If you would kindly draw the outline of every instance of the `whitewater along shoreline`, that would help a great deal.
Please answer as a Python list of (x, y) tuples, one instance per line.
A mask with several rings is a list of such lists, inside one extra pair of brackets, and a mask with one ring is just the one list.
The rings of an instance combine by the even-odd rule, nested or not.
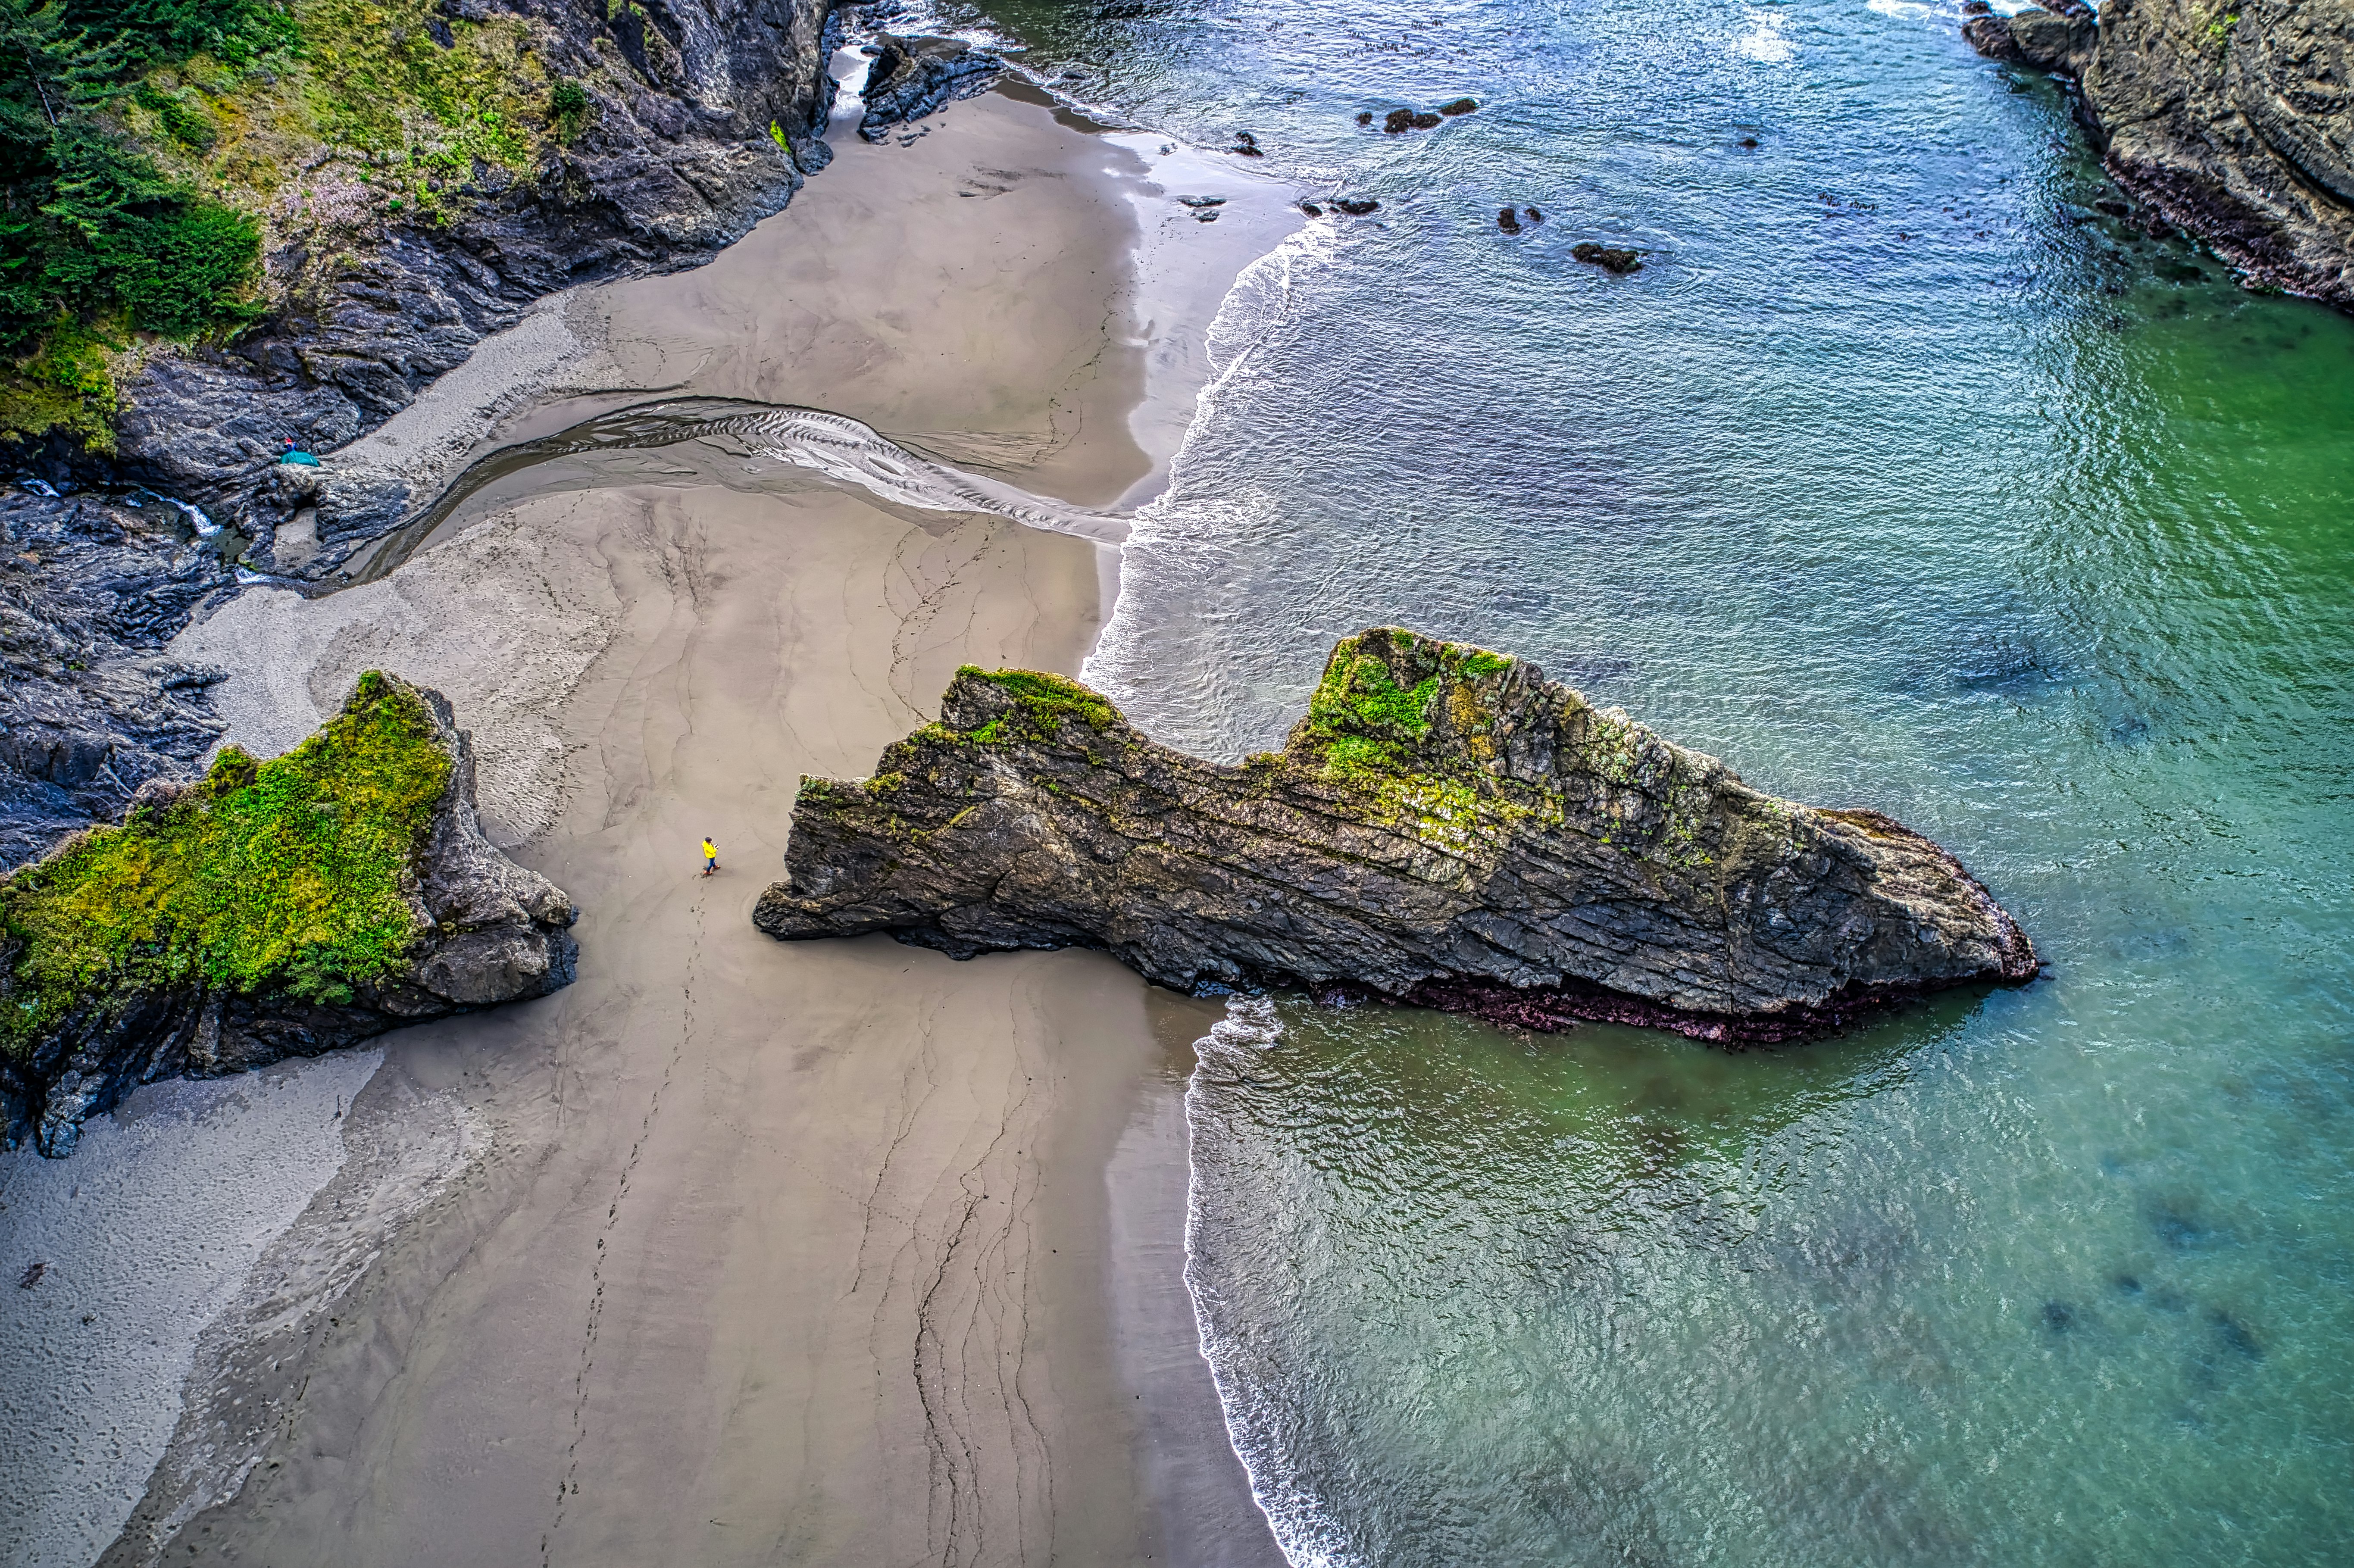
[[(1108, 609), (1104, 546), (986, 514), (928, 511), (743, 455), (626, 451), (540, 491), (481, 496), (400, 570), (322, 599), (253, 588), (174, 644), (175, 658), (237, 660), (213, 694), (232, 736), (260, 751), (299, 732), (352, 669), (383, 668), (442, 690), (478, 739), (484, 831), (579, 902), (580, 980), (555, 998), (387, 1036), (383, 1065), (343, 1115), (347, 1147), (398, 1149), (414, 1123), (456, 1152), (422, 1181), (398, 1160), (352, 1158), (265, 1251), (258, 1279), (355, 1211), (410, 1215), (372, 1235), (364, 1266), (281, 1272), (333, 1283), (330, 1296), (248, 1290), (190, 1349), (185, 1395), (138, 1497), (76, 1514), (109, 1561), (1280, 1561), (1223, 1430), (1179, 1273), (1184, 1145), (1161, 1136), (1183, 1081), (1140, 981), (1095, 954), (1035, 954), (968, 966), (879, 939), (782, 950), (748, 924), (803, 773), (842, 773), (921, 717), (961, 662), (1076, 671)], [(841, 413), (917, 450), (1071, 507), (1108, 510), (1154, 479), (1129, 421), (1199, 349), (1204, 321), (1135, 318), (1141, 217), (1241, 267), (1249, 224), (1193, 221), (1135, 145), (1064, 112), (998, 93), (957, 106), (911, 145), (842, 146), (843, 168), (705, 269), (593, 291), (620, 386)], [(69, 1325), (84, 1270), (58, 1255), (36, 1292)], [(136, 1410), (99, 1394), (105, 1442), (135, 1452)], [(1232, 207), (1285, 212), (1288, 192), (1238, 179)], [(15, 1175), (0, 1224), (71, 1234), (50, 1211), (18, 1213)], [(91, 1149), (142, 1125), (140, 1098), (92, 1127)], [(504, 434), (573, 423), (578, 409), (535, 409)], [(695, 876), (695, 840), (719, 840), (722, 875)], [(234, 1205), (238, 1192), (194, 1184), (184, 1206)], [(77, 1438), (51, 1430), (48, 1478)], [(1175, 1331), (1182, 1354), (1130, 1353)], [(101, 1314), (99, 1336), (152, 1329)]]

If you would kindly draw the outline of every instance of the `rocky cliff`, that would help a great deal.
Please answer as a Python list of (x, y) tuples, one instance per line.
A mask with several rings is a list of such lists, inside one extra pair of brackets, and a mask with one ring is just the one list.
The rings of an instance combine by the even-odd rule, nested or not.
[(302, 49), (232, 72), (200, 58), (140, 86), (155, 116), (124, 102), (119, 134), (133, 138), (155, 117), (148, 142), (166, 173), (228, 193), (263, 225), (262, 320), (227, 344), (150, 345), (117, 387), (112, 453), (78, 453), (60, 437), (37, 454), (48, 477), (137, 481), (200, 503), (232, 524), (270, 471), (283, 440), (330, 451), (379, 423), (539, 297), (574, 283), (699, 263), (779, 208), (831, 153), (821, 139), (835, 91), (825, 68), (840, 32), (829, 0), (400, 0), (345, 18), (334, 0), (295, 0)]
[(2236, 5), (2185, 0), (2108, 0), (2095, 21), (2077, 1), (2006, 19), (1974, 0), (1964, 28), (1980, 52), (2074, 76), (2081, 87), (2083, 115), (2118, 184), (2169, 222), (2204, 239), (2253, 283), (2354, 309), (2354, 0), (2249, 0)]
[(12, 1148), (29, 1133), (46, 1155), (70, 1154), (81, 1122), (140, 1084), (172, 1075), (216, 1075), (350, 1044), (395, 1027), (557, 991), (575, 978), (574, 906), (561, 890), (493, 850), (476, 822), (472, 744), (440, 695), (373, 673), (363, 677), (341, 714), (293, 753), (260, 764), (231, 747), (192, 786), (154, 780), (140, 788), (122, 825), (86, 832), (0, 883), (0, 1143)]
[(1088, 689), (1051, 674), (962, 670), (944, 697), (941, 719), (890, 747), (864, 781), (802, 780), (782, 881), (762, 895), (754, 922), (779, 939), (883, 932), (961, 958), (987, 950), (1077, 945), (1103, 948), (1164, 986), (1293, 984), (1442, 1007), (1543, 1029), (1585, 1017), (1650, 1024), (1732, 1044), (1819, 1033), (1874, 1007), (1944, 987), (2031, 978), (2039, 961), (2020, 929), (1950, 853), (1880, 813), (1800, 806), (1750, 789), (1719, 760), (1683, 748), (1510, 658), (1383, 628), (1341, 641), (1286, 748), (1224, 768), (1155, 745)]
[(239, 591), (233, 567), (189, 514), (159, 501), (91, 495), (46, 496), (20, 490), (0, 495), (0, 872), (36, 856), (69, 833), (120, 814), (135, 790), (150, 779), (191, 774), (225, 727), (210, 713), (205, 694), (224, 673), (168, 659), (163, 650), (182, 625)]

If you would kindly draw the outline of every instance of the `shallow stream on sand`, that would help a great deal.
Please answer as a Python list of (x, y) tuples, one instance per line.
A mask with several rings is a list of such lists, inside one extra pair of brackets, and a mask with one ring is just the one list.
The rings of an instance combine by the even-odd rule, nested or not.
[[(1953, 847), (2021, 918), (2052, 967), (2029, 990), (1946, 999), (1835, 1043), (1744, 1055), (1607, 1027), (1534, 1040), (1428, 1014), (1250, 1005), (1205, 1050), (1193, 1094), (1196, 1297), (1239, 1446), (1296, 1561), (1399, 1564), (2317, 1563), (2341, 1561), (2354, 1532), (2352, 1385), (2354, 1224), (2354, 321), (2239, 291), (2215, 260), (2095, 212), (2106, 188), (2052, 87), (1976, 59), (1948, 8), (1861, 2), (1373, 5), (1074, 6), (1009, 0), (991, 14), (1065, 89), (1212, 147), (1249, 129), (1277, 173), (1383, 203), (1371, 217), (1315, 223), (1254, 270), (1221, 323), (1223, 366), (1164, 497), (1138, 515), (1119, 611), (1089, 673), (1163, 739), (1226, 758), (1278, 741), (1336, 635), (1391, 621), (1512, 651), (1787, 796), (1884, 809)], [(1469, 93), (1483, 107), (1433, 131), (1386, 137), (1378, 116)], [(1588, 238), (1644, 249), (1644, 271), (1614, 279), (1569, 257)], [(1502, 205), (1544, 215), (1500, 233)]]

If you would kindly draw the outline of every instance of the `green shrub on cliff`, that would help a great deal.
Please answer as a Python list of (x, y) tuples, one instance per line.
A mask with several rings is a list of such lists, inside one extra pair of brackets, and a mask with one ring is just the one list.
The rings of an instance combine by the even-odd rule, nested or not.
[(452, 762), (435, 739), (435, 718), (416, 692), (370, 672), (341, 714), (286, 757), (260, 763), (233, 747), (222, 751), (207, 779), (164, 808), (144, 810), (122, 827), (95, 829), (0, 884), (0, 1046), (19, 1054), (62, 1014), (85, 1001), (146, 987), (186, 984), (240, 993), (281, 984), (313, 1001), (348, 1001), (351, 984), (394, 969), (416, 930), (404, 890), (417, 845), (447, 784)]
[[(283, 247), (316, 213), (314, 186), (347, 182), (374, 191), (375, 217), (439, 224), (479, 165), (528, 168), (545, 77), (530, 51), (531, 23), (511, 15), (474, 23), (441, 16), (432, 0), (0, 0), (0, 440), (62, 429), (86, 444), (105, 447), (114, 396), (111, 358), (145, 333), (182, 341), (238, 331), (263, 311), (261, 247)], [(366, 159), (365, 174), (319, 173), (323, 153), (342, 153), (341, 169)], [(355, 220), (330, 192), (326, 207)]]

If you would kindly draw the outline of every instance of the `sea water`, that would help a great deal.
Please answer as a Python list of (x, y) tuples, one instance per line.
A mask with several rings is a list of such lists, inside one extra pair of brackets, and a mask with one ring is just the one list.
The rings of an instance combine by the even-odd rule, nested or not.
[[(1385, 1564), (2327, 1564), (2354, 1545), (2354, 323), (2306, 303), (2243, 293), (2214, 259), (2118, 222), (2056, 84), (1972, 56), (1951, 8), (1883, 1), (999, 3), (988, 16), (1061, 90), (1210, 148), (1251, 131), (1269, 171), (1381, 209), (1313, 223), (1246, 275), (1218, 326), (1220, 367), (1164, 496), (1138, 518), (1117, 613), (1088, 673), (1162, 739), (1225, 758), (1280, 741), (1336, 636), (1388, 622), (1511, 652), (1791, 798), (1882, 808), (1953, 848), (2022, 921), (2051, 967), (2031, 988), (1947, 996), (1832, 1042), (1744, 1054), (1606, 1026), (1533, 1038), (1428, 1013), (1249, 1000), (1203, 1050), (1192, 1098), (1195, 1172), (1189, 1275), (1235, 1442), (1295, 1562)], [(1480, 107), (1432, 131), (1384, 135), (1379, 117), (1468, 95)], [(1616, 278), (1571, 259), (1581, 239), (1640, 249), (1644, 270)]]

